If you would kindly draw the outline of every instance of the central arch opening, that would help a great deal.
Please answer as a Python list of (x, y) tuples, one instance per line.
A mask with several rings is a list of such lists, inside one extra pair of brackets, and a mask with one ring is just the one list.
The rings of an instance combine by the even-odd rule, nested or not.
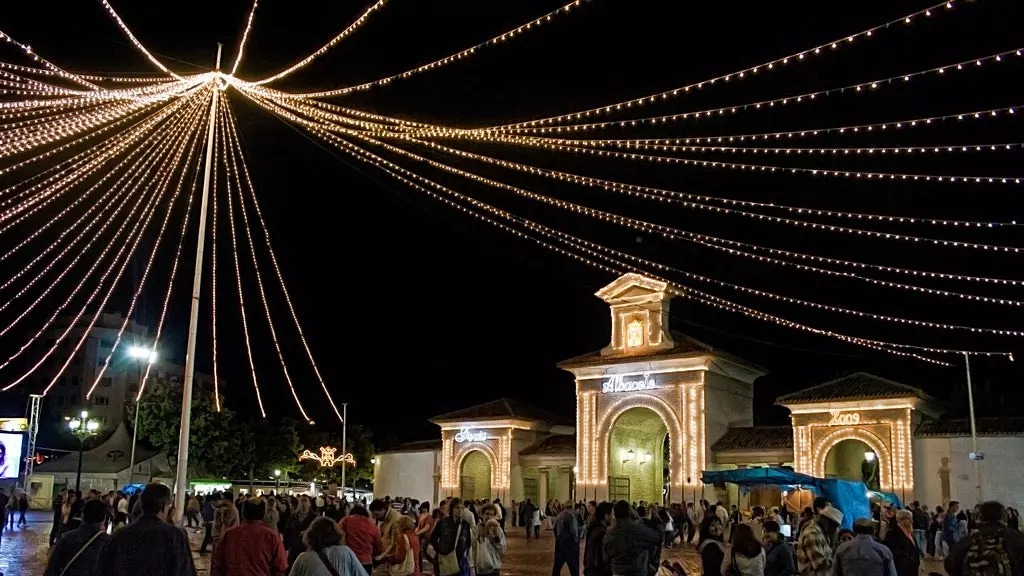
[(623, 411), (614, 421), (609, 432), (608, 451), (608, 476), (609, 500), (614, 501), (622, 499), (632, 502), (661, 502), (665, 480), (665, 471), (668, 464), (666, 456), (672, 452), (665, 448), (670, 441), (667, 428), (659, 415), (649, 408), (635, 407)]
[(474, 500), (483, 498), (490, 499), (491, 491), (490, 487), (491, 471), (490, 459), (480, 450), (473, 450), (466, 455), (462, 462), (460, 472), (460, 497), (464, 500)]
[(870, 490), (878, 490), (880, 482), (880, 466), (878, 454), (865, 442), (855, 439), (846, 439), (833, 446), (826, 455), (824, 471), (826, 478), (836, 478), (854, 481), (862, 481)]

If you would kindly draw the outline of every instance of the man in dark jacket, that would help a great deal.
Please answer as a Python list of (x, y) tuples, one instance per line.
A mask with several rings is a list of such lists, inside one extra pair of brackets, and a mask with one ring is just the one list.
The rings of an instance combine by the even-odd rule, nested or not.
[(105, 576), (196, 576), (196, 571), (193, 562), (187, 536), (183, 530), (169, 523), (168, 515), (171, 503), (171, 493), (167, 485), (152, 483), (145, 487), (143, 494), (139, 499), (142, 513), (140, 518), (112, 536), (98, 563), (96, 573)]
[(613, 574), (617, 576), (648, 576), (649, 550), (653, 547), (662, 545), (664, 535), (651, 529), (632, 517), (632, 511), (628, 502), (623, 499), (613, 505), (614, 525), (608, 530), (603, 542), (603, 552)]
[(765, 549), (765, 557), (764, 576), (796, 576), (795, 552), (781, 535), (780, 525), (775, 520), (767, 520), (763, 525), (766, 544)]
[(44, 576), (92, 576), (100, 556), (111, 538), (106, 532), (107, 508), (100, 500), (91, 500), (84, 505), (82, 526), (63, 535), (60, 539), (48, 563)]
[[(979, 553), (985, 554), (984, 559), (990, 562), (1000, 561), (1005, 551), (1005, 559), (1010, 566), (993, 566), (993, 571), (1002, 568), (1009, 570), (1005, 573), (1014, 576), (1024, 576), (1024, 535), (1014, 530), (1009, 530), (1006, 525), (1006, 511), (1002, 504), (994, 501), (981, 503), (979, 513), (979, 527), (967, 537), (961, 539), (951, 550), (945, 561), (944, 566), (948, 576), (965, 576), (973, 573), (968, 563), (972, 556)], [(1003, 550), (989, 550), (993, 545), (1001, 542)]]
[(580, 536), (580, 532), (575, 515), (569, 506), (561, 506), (557, 504), (553, 507), (560, 508), (553, 522), (553, 529), (555, 537), (554, 563), (552, 571), (553, 576), (558, 576), (561, 572), (562, 565), (567, 564), (571, 576), (579, 576)]
[(887, 532), (884, 543), (890, 549), (898, 576), (915, 576), (919, 575), (921, 553), (914, 535), (914, 513), (908, 510), (900, 510), (895, 514), (896, 526)]
[[(439, 556), (455, 553), (462, 574), (469, 574), (469, 562), (468, 555), (471, 544), (471, 528), (463, 516), (465, 508), (460, 498), (452, 498), (449, 505), (449, 515), (440, 520), (436, 525), (431, 535), (430, 543)], [(437, 559), (435, 556), (435, 574), (440, 574), (437, 563)]]
[[(62, 507), (68, 493), (67, 489), (62, 489), (57, 497), (53, 501), (52, 509), (53, 513), (53, 521), (49, 538), (49, 544), (51, 547), (55, 545), (60, 536), (62, 525)], [(6, 501), (4, 505), (6, 508)]]
[(198, 553), (203, 554), (208, 553), (208, 546), (213, 542), (212, 533), (215, 517), (215, 512), (216, 508), (215, 503), (218, 499), (218, 495), (210, 495), (205, 499), (202, 511), (202, 516), (205, 528), (205, 534)]
[(920, 551), (921, 555), (924, 555), (927, 549), (927, 544), (926, 535), (929, 528), (930, 520), (929, 514), (923, 510), (919, 502), (914, 500), (910, 508), (912, 515), (913, 532), (915, 537), (915, 542)]

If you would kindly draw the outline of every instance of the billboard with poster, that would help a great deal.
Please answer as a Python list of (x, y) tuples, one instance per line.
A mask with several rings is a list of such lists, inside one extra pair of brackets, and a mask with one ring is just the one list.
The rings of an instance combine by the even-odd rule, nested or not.
[(0, 432), (0, 479), (17, 479), (20, 474), (20, 470), (22, 462), (22, 447), (25, 436), (21, 433)]

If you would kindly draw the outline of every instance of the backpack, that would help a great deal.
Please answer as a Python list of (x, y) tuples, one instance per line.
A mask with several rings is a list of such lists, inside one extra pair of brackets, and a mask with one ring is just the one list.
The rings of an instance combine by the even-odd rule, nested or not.
[(971, 542), (964, 560), (964, 574), (974, 576), (1009, 576), (1013, 574), (1012, 565), (1006, 548), (1004, 536), (1005, 532), (1001, 530), (993, 534), (984, 534), (979, 530), (975, 530), (970, 534)]

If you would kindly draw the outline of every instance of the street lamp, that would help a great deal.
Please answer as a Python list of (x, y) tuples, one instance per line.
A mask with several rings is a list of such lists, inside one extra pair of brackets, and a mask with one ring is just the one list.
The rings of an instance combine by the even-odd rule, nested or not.
[[(141, 398), (138, 395), (135, 402), (135, 412), (133, 422), (133, 432), (128, 485), (133, 484), (134, 476), (134, 469), (136, 448), (139, 410), (139, 406)], [(134, 345), (128, 348), (128, 356), (140, 360), (146, 360), (151, 365), (157, 360), (157, 354), (155, 350), (142, 346)], [(141, 391), (142, 370), (140, 365), (139, 376), (139, 390)]]
[(84, 445), (84, 441), (88, 438), (95, 435), (100, 427), (100, 422), (95, 419), (89, 419), (87, 411), (83, 410), (77, 418), (67, 418), (68, 422), (68, 427), (72, 434), (78, 438), (80, 446), (75, 487), (76, 492), (80, 490), (80, 483), (82, 468)]
[(279, 495), (280, 487), (280, 480), (281, 470), (275, 468), (274, 472), (275, 480), (275, 495)]

